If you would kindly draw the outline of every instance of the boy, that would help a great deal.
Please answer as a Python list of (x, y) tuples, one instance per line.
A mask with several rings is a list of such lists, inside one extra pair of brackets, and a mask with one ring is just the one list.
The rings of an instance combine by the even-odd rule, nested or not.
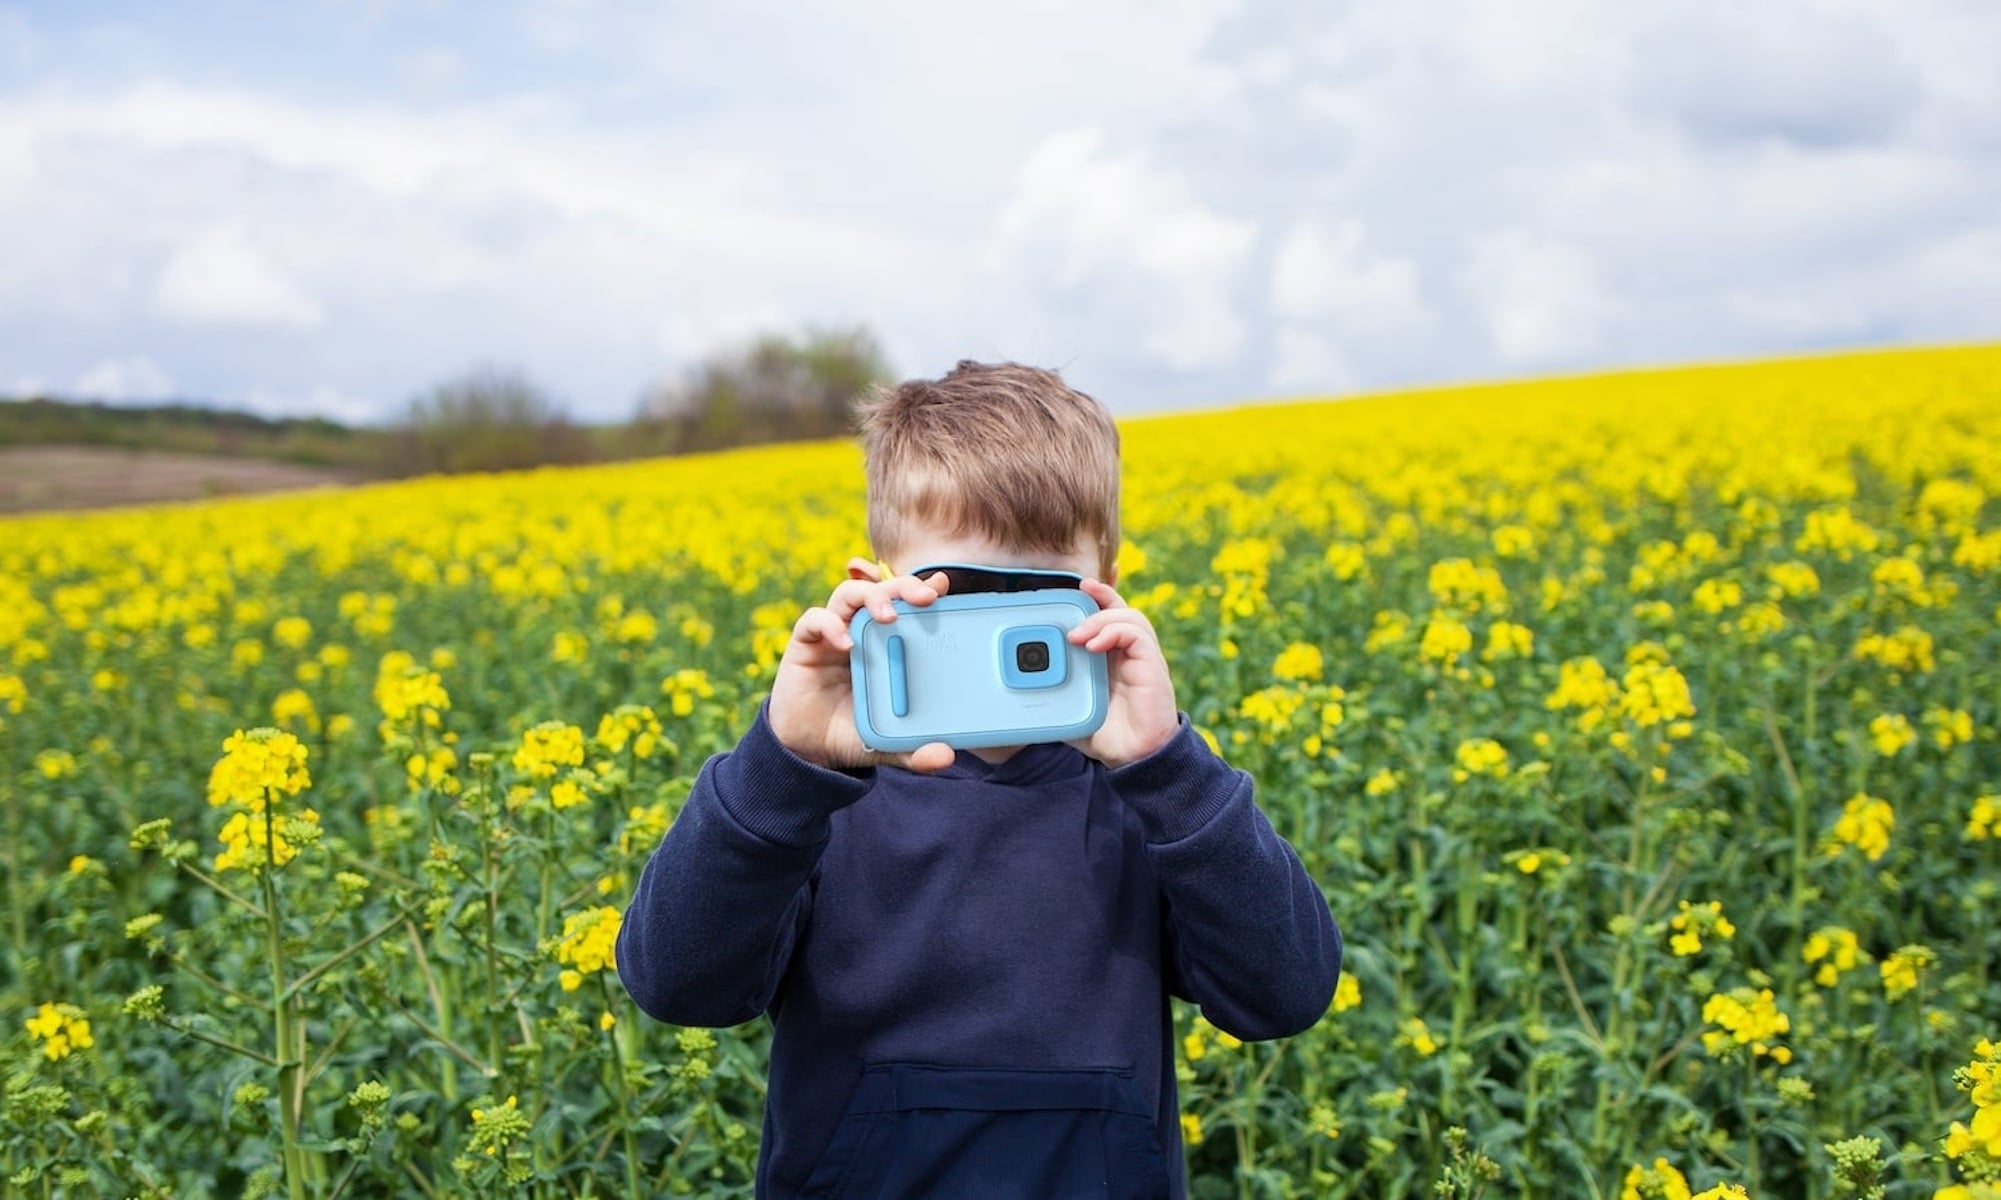
[[(680, 816), (646, 866), (617, 938), (618, 974), (642, 1010), (668, 1023), (727, 1027), (769, 1012), (775, 1028), (756, 1190), (760, 1197), (1166, 1198), (1185, 1195), (1168, 996), (1192, 999), (1215, 1026), (1249, 1041), (1304, 1031), (1325, 1012), (1339, 977), (1342, 941), (1320, 890), (1253, 802), (1250, 776), (1221, 762), (1179, 712), (1156, 633), (1116, 592), (1118, 433), (1104, 409), (1045, 370), (963, 362), (947, 376), (879, 392), (862, 410), (871, 542), (896, 576), (858, 558), (827, 603), (799, 617), (764, 707), (734, 751), (708, 759)], [(1072, 571), (1100, 606), (1069, 638), (1109, 657), (1110, 712), (1098, 732), (1077, 742), (957, 752), (938, 742), (903, 755), (867, 751), (853, 725), (848, 623), (861, 608), (892, 622), (894, 598), (923, 607), (955, 586), (946, 572), (910, 573), (940, 563)]]

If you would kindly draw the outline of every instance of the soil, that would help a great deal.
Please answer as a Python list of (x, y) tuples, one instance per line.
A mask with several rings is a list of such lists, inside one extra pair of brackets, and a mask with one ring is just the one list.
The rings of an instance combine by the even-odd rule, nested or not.
[(0, 447), (0, 514), (46, 510), (96, 508), (316, 487), (339, 486), (363, 481), (362, 473), (349, 469), (256, 460), (86, 446)]

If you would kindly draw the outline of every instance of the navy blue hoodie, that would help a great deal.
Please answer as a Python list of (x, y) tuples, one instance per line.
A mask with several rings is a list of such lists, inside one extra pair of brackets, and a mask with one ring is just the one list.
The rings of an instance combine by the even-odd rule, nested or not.
[(1169, 994), (1195, 1001), (1213, 1025), (1248, 1041), (1297, 1034), (1324, 1015), (1338, 980), (1342, 942), (1323, 895), (1253, 801), (1251, 779), (1215, 756), (1183, 717), (1175, 738), (1149, 757), (1112, 771), (1063, 743), (1028, 746), (996, 766), (962, 750), (954, 765), (929, 776), (892, 768), (835, 772), (806, 762), (781, 745), (762, 711), (737, 748), (705, 762), (688, 802), (645, 868), (616, 940), (618, 974), (642, 1011), (671, 1024), (729, 1027), (769, 1012), (775, 1029), (756, 1191), (768, 1199), (1183, 1197), (1184, 1189)]

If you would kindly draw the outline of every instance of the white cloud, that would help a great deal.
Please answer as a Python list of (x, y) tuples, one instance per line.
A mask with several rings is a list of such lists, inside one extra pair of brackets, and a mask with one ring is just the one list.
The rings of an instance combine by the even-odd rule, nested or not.
[(143, 356), (109, 359), (94, 364), (79, 375), (70, 391), (77, 398), (113, 401), (144, 400), (166, 400), (172, 396), (174, 385), (168, 373), (150, 358)]
[(1881, 28), (1861, 18), (1812, 4), (1770, 2), (1757, 5), (1694, 5), (1645, 31), (1634, 42), (1633, 92), (1644, 110), (1664, 113), (1697, 137), (1727, 142), (1777, 138), (1814, 147), (1877, 142), (1891, 135), (1915, 110), (1922, 98), (1921, 79)]
[(1316, 331), (1289, 324), (1280, 327), (1275, 337), (1273, 364), (1268, 374), (1269, 385), (1282, 391), (1332, 395), (1353, 390), (1355, 381), (1352, 369), (1333, 342)]
[(1429, 324), (1432, 316), (1422, 296), (1417, 265), (1392, 255), (1371, 253), (1367, 247), (1367, 234), (1362, 222), (1351, 218), (1340, 221), (1331, 231), (1306, 218), (1295, 223), (1273, 256), (1272, 307), (1282, 318), (1323, 323), (1364, 334), (1420, 328)]
[(466, 75), (466, 64), (457, 53), (445, 48), (435, 47), (403, 56), (398, 62), (398, 69), (407, 83), (421, 90), (444, 91), (460, 83)]
[(273, 418), (323, 416), (351, 425), (376, 423), (393, 415), (384, 403), (354, 394), (335, 384), (320, 382), (298, 391), (254, 390), (243, 398), (243, 407), (262, 416)]
[(307, 328), (320, 324), (323, 314), (318, 304), (292, 283), (233, 226), (215, 226), (205, 230), (174, 253), (161, 272), (154, 291), (155, 305), (164, 316), (186, 322)]
[(714, 352), (746, 343), (762, 334), (798, 332), (799, 323), (776, 304), (765, 303), (745, 308), (677, 313), (660, 322), (657, 333), (658, 346), (673, 360), (693, 361)]
[(241, 61), (251, 43), (199, 37), (200, 22), (129, 16), (112, 36), (0, 3), (0, 229), (33, 230), (0, 253), (0, 364), (60, 383), (143, 356), (189, 395), (287, 405), (402, 397), (497, 354), (589, 415), (624, 416), (640, 389), (729, 342), (771, 328), (868, 320), (905, 370), (933, 372), (966, 355), (1057, 365), (1122, 410), (1224, 401), (1267, 388), (1373, 387), (1507, 371), (1774, 352), (1849, 339), (1937, 340), (1999, 333), (1993, 213), (2001, 210), (2000, 7), (1967, 0), (1914, 0), (1894, 11), (1859, 0), (1668, 0), (1328, 5), (1276, 0), (1028, 0), (989, 7), (877, 0), (830, 8), (767, 0), (675, 7), (615, 0), (524, 0), (459, 31), (447, 7), (361, 0), (300, 10), (327, 40), (322, 68), (291, 81)]
[(1491, 342), (1505, 362), (1517, 364), (1552, 364), (1575, 359), (1596, 347), (1600, 331), (1615, 304), (1601, 286), (1595, 261), (1575, 246), (1517, 229), (1478, 238), (1463, 278), (1469, 297), (1480, 313)]
[(1028, 279), (1049, 279), (1068, 289), (1101, 282), (1113, 299), (1107, 316), (1138, 325), (1144, 348), (1174, 368), (1191, 369), (1224, 365), (1237, 356), (1247, 333), (1227, 295), (1248, 260), (1257, 233), (1255, 224), (1216, 213), (1196, 200), (1185, 177), (1137, 152), (1109, 151), (1098, 131), (1085, 129), (1054, 134), (1033, 152), (1020, 169), (1014, 194), (998, 218), (998, 241), (990, 250), (992, 265), (1009, 264)]

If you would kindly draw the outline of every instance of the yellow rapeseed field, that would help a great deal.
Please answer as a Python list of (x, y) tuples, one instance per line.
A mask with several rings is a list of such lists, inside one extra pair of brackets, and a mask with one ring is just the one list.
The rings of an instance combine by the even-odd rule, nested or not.
[[(2000, 1195), (2001, 877), (2001, 347), (1668, 370), (1126, 421), (1122, 592), (1160, 627), (1183, 703), (1323, 882), (1349, 944), (1331, 1013), (1300, 1038), (1247, 1045), (1177, 1010), (1193, 1196), (1528, 1195), (1635, 1197)], [(838, 443), (0, 523), (0, 789), (6, 830), (4, 1188), (24, 1196), (750, 1195), (767, 1029), (677, 1030), (640, 1018), (617, 985), (610, 948), (629, 889), (707, 755), (732, 746), (767, 685), (792, 623), (866, 546), (859, 451)]]

